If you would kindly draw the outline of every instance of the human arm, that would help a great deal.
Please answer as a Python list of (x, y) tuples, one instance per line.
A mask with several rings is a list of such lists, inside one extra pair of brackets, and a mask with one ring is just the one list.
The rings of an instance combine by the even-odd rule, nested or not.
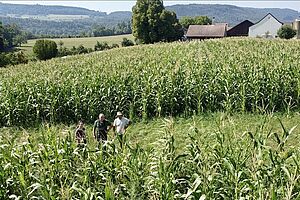
[(96, 125), (97, 121), (95, 121), (93, 128), (93, 135), (96, 140)]
[(126, 118), (127, 122), (126, 121), (125, 129), (127, 129), (131, 124), (131, 120), (130, 120)]

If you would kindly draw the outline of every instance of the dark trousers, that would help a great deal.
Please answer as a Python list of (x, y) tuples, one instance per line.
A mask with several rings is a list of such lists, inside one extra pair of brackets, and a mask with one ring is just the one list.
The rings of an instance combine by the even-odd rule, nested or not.
[(97, 133), (97, 137), (96, 137), (98, 142), (101, 142), (99, 141), (103, 142), (107, 141), (107, 132), (103, 131), (101, 131)]

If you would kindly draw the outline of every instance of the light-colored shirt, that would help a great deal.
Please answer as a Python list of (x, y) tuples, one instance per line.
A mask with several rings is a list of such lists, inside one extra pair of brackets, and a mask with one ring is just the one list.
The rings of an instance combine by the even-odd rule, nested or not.
[(126, 128), (129, 124), (130, 120), (124, 117), (120, 118), (122, 119), (116, 118), (114, 121), (113, 126), (116, 127), (116, 132), (119, 134), (124, 134), (125, 130), (125, 126)]

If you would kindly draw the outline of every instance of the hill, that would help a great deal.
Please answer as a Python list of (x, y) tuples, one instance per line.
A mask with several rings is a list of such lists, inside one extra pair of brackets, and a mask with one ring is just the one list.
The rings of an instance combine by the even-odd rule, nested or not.
[(56, 15), (78, 15), (99, 16), (104, 16), (107, 14), (104, 12), (95, 11), (83, 8), (66, 6), (62, 6), (42, 5), (37, 4), (35, 5), (15, 4), (1, 3), (0, 1), (0, 12), (2, 16), (9, 16), (20, 17), (24, 15), (47, 15), (51, 14)]
[(10, 24), (14, 23), (19, 25), (23, 30), (30, 32), (36, 35), (68, 36), (80, 35), (84, 33), (90, 34), (92, 32), (92, 28), (98, 25), (104, 26), (111, 29), (116, 28), (118, 24), (124, 22), (129, 23), (131, 16), (131, 12), (122, 11), (114, 12), (108, 14), (104, 12), (95, 11), (83, 8), (64, 6), (54, 6), (36, 5), (32, 5), (12, 4), (0, 3), (0, 21), (4, 24)]
[[(15, 23), (20, 25), (25, 30), (39, 35), (43, 34), (50, 35), (79, 35), (84, 32), (90, 32), (93, 25), (103, 25), (107, 27), (113, 27), (122, 21), (130, 22), (132, 13), (128, 11), (123, 11), (113, 12), (108, 14), (104, 12), (95, 11), (83, 8), (64, 6), (25, 5), (0, 3), (0, 19), (4, 24), (11, 23)], [(178, 17), (188, 16), (205, 15), (216, 18), (216, 22), (227, 22), (231, 26), (247, 19), (256, 22), (270, 12), (276, 17), (283, 22), (290, 22), (297, 18), (300, 14), (299, 12), (291, 9), (267, 8), (262, 9), (256, 8), (239, 7), (230, 5), (206, 4), (190, 4), (186, 5), (180, 5), (166, 6), (166, 9), (175, 11)]]

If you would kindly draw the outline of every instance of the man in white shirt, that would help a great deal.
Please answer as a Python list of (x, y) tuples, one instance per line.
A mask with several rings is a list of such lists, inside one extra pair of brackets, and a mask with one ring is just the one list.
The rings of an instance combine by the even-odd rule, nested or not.
[(124, 115), (120, 112), (117, 112), (116, 119), (114, 120), (113, 127), (114, 132), (116, 132), (117, 136), (120, 140), (121, 147), (122, 149), (123, 138), (124, 132), (125, 134), (126, 129), (131, 123), (131, 121), (127, 118), (122, 116)]

